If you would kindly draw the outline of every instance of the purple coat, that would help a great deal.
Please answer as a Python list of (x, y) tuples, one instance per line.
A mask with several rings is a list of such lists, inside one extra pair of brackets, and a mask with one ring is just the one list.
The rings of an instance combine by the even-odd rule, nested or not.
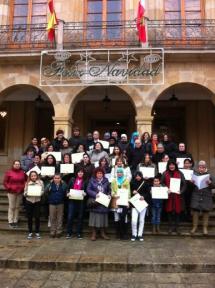
[[(96, 194), (99, 192), (97, 187), (99, 183), (96, 178), (92, 177), (89, 182), (89, 183), (87, 187), (87, 194), (88, 194), (90, 198), (96, 198)], [(103, 178), (101, 184), (103, 188), (103, 193), (107, 195), (111, 195), (110, 185), (107, 178)], [(90, 210), (91, 212), (102, 213), (108, 213), (109, 209), (106, 207), (100, 204), (99, 203), (97, 207)]]

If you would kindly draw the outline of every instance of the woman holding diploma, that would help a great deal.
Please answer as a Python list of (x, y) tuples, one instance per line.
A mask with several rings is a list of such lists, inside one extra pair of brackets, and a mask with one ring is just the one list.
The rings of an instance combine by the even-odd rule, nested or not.
[[(76, 214), (78, 219), (76, 227), (77, 231), (76, 230), (77, 237), (78, 239), (82, 239), (82, 226), (83, 222), (84, 206), (84, 198), (86, 195), (85, 191), (86, 191), (87, 186), (85, 181), (84, 180), (84, 171), (85, 170), (81, 169), (77, 171), (76, 176), (75, 178), (72, 178), (68, 186), (69, 193), (68, 191), (67, 196), (69, 198), (68, 203), (68, 209), (67, 230), (67, 234), (66, 238), (68, 239), (72, 238), (73, 230), (73, 223), (74, 217)], [(70, 189), (74, 189), (73, 190), (71, 195)], [(76, 190), (78, 192), (76, 196), (75, 194)]]
[(94, 145), (94, 146), (93, 150), (89, 152), (89, 154), (91, 161), (93, 164), (97, 162), (102, 158), (105, 157), (109, 162), (109, 157), (106, 151), (104, 151), (103, 146), (100, 142), (96, 142)]
[[(93, 202), (95, 203), (94, 207), (90, 208), (89, 225), (92, 229), (92, 233), (91, 238), (92, 241), (96, 241), (97, 233), (96, 229), (100, 229), (102, 239), (109, 240), (109, 238), (105, 233), (105, 228), (108, 227), (108, 215), (109, 209), (106, 207), (98, 203)], [(105, 175), (103, 169), (102, 169), (98, 167), (94, 171), (94, 176), (91, 178), (87, 187), (87, 193), (92, 200), (94, 200), (98, 197), (99, 197), (98, 193), (103, 193), (107, 195), (110, 195), (111, 193), (109, 184), (108, 179), (104, 177)]]
[[(132, 207), (132, 221), (131, 219), (132, 225), (132, 234), (131, 241), (139, 240), (140, 241), (144, 241), (143, 235), (144, 229), (146, 210), (147, 212), (147, 207), (145, 208), (140, 212), (134, 207)], [(144, 181), (143, 176), (141, 172), (137, 171), (132, 179), (131, 184), (131, 190), (132, 196), (136, 195), (138, 192), (140, 195), (140, 200), (145, 200), (149, 205), (150, 199), (150, 186), (145, 182)], [(139, 226), (138, 223), (138, 221), (139, 222)], [(139, 217), (139, 221), (138, 220)]]
[[(179, 234), (179, 220), (180, 214), (182, 210), (182, 198), (181, 194), (183, 194), (186, 188), (186, 183), (185, 179), (183, 175), (178, 169), (178, 167), (175, 161), (171, 160), (167, 163), (167, 169), (163, 174), (161, 179), (161, 183), (169, 188), (169, 195), (168, 200), (167, 200), (165, 209), (168, 215), (169, 229), (169, 231), (170, 235), (173, 231)], [(173, 226), (173, 220), (174, 222), (174, 229)]]
[(211, 175), (207, 169), (207, 166), (205, 161), (199, 161), (197, 171), (194, 172), (194, 176), (195, 175), (200, 177), (206, 175), (206, 179), (202, 180), (204, 188), (200, 188), (196, 187), (197, 183), (193, 181), (195, 185), (195, 187), (193, 191), (191, 201), (191, 205), (193, 220), (193, 229), (191, 230), (191, 234), (195, 233), (198, 227), (198, 222), (200, 213), (202, 213), (203, 221), (203, 235), (207, 235), (208, 233), (208, 229), (209, 213), (213, 208), (212, 189), (214, 189), (215, 187), (215, 177)]
[[(129, 206), (128, 199), (129, 201), (130, 195), (130, 184), (129, 180), (125, 177), (123, 168), (118, 168), (117, 171), (117, 177), (112, 180), (111, 185), (111, 193), (112, 197), (116, 199), (117, 208), (115, 209), (114, 216), (116, 224), (116, 228), (118, 233), (121, 240), (123, 240), (127, 239), (127, 217)], [(118, 199), (120, 202), (120, 190), (124, 190), (127, 194), (127, 204), (121, 205), (122, 203), (118, 205), (117, 203)]]
[(41, 197), (44, 192), (44, 186), (43, 182), (39, 179), (39, 175), (35, 171), (31, 171), (27, 180), (24, 191), (24, 195), (26, 198), (26, 208), (28, 223), (28, 231), (29, 233), (27, 238), (32, 240), (33, 234), (33, 216), (35, 219), (35, 235), (37, 239), (40, 239), (40, 213), (41, 201)]
[(124, 175), (126, 179), (130, 182), (132, 177), (130, 167), (126, 165), (125, 158), (119, 157), (117, 158), (116, 159), (115, 165), (111, 170), (111, 181), (115, 178), (117, 177), (117, 169), (119, 168), (123, 168), (124, 172)]
[[(152, 222), (153, 228), (152, 233), (155, 234), (156, 234), (156, 231), (159, 235), (160, 231), (160, 221), (162, 209), (163, 201), (162, 199), (152, 199)], [(160, 181), (160, 176), (159, 178), (158, 176), (153, 179), (153, 183), (152, 187), (162, 187)]]

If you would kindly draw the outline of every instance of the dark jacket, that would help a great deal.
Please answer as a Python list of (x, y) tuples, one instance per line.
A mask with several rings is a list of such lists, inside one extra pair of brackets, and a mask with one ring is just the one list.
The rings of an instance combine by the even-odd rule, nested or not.
[[(209, 211), (213, 209), (213, 208), (212, 189), (215, 188), (215, 177), (211, 176), (210, 175), (210, 180), (213, 182), (207, 187), (199, 190), (197, 186), (195, 186), (195, 187), (192, 194), (191, 203), (191, 208), (200, 211)], [(201, 174), (197, 172), (194, 172), (194, 174), (200, 176), (202, 175), (209, 174), (208, 172)]]
[[(68, 185), (68, 192), (70, 189), (74, 189), (74, 186), (76, 178), (75, 177), (71, 179)], [(82, 185), (80, 190), (84, 190), (86, 193), (87, 187), (87, 182), (84, 180), (83, 179)]]
[[(95, 177), (92, 177), (89, 182), (88, 186), (87, 187), (87, 194), (88, 194), (90, 198), (96, 199), (96, 196), (98, 192), (99, 194), (98, 187), (99, 183)], [(101, 184), (103, 188), (103, 193), (107, 195), (111, 195), (111, 191), (109, 183), (107, 178), (104, 177), (101, 183)], [(109, 209), (104, 206), (100, 204), (99, 203), (96, 207), (96, 208), (91, 209), (92, 212), (101, 213), (108, 213)]]
[(66, 196), (67, 190), (67, 185), (63, 182), (62, 181), (58, 187), (53, 180), (47, 187), (45, 190), (46, 193), (48, 193), (48, 203), (52, 205), (56, 205), (63, 204)]
[(83, 169), (84, 170), (85, 180), (89, 181), (89, 180), (92, 176), (93, 172), (95, 168), (93, 164), (91, 163), (89, 163), (85, 165), (83, 161), (79, 162), (81, 163), (75, 164), (75, 171), (77, 171), (81, 169)]
[(166, 154), (165, 152), (161, 153), (156, 152), (153, 156), (152, 159), (153, 163), (154, 162), (157, 166), (159, 162), (163, 162), (162, 161), (163, 156)]
[(150, 141), (145, 142), (143, 141), (142, 140), (142, 144), (144, 148), (146, 154), (147, 153), (150, 155), (152, 155), (152, 145)]
[(80, 136), (74, 137), (76, 136), (74, 136), (70, 138), (69, 141), (70, 147), (74, 150), (79, 144), (86, 145), (86, 141)]
[(170, 158), (173, 158), (174, 156), (174, 152), (175, 154), (177, 150), (177, 146), (176, 143), (175, 143), (171, 141), (163, 141), (162, 143), (164, 147), (165, 151), (165, 154), (168, 154)]
[(130, 167), (133, 171), (136, 170), (138, 164), (143, 161), (145, 153), (143, 146), (139, 147), (141, 148), (132, 148), (128, 150), (128, 163)]
[(29, 171), (30, 167), (29, 169), (30, 165), (32, 165), (33, 161), (33, 157), (28, 157), (27, 155), (23, 155), (20, 160), (21, 164), (21, 167), (25, 172)]
[(54, 149), (54, 151), (60, 151), (60, 150), (62, 146), (62, 144), (65, 138), (63, 136), (62, 140), (58, 140), (57, 136), (52, 142), (51, 144), (53, 145)]
[(142, 179), (139, 181), (138, 181), (134, 178), (133, 178), (130, 184), (131, 190), (131, 197), (133, 197), (134, 196), (133, 191), (136, 190), (140, 187), (140, 190), (139, 188), (138, 193), (142, 196), (143, 196), (145, 201), (146, 201), (149, 205), (151, 201), (150, 186), (147, 182), (144, 182), (144, 183), (141, 187), (140, 186), (141, 184), (144, 180)]
[(178, 151), (174, 153), (173, 152), (173, 157), (176, 162), (177, 157), (178, 158), (190, 158), (193, 162), (193, 159), (192, 154), (185, 151)]

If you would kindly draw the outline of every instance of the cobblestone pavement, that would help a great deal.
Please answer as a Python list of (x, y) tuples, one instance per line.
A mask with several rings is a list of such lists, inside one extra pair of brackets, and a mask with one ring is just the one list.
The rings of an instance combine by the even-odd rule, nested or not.
[(38, 287), (47, 288), (189, 288), (187, 287), (196, 288), (214, 288), (215, 278), (215, 274), (201, 273), (198, 274), (194, 273), (147, 273), (103, 272), (98, 273), (92, 272), (49, 271), (22, 270), (8, 269), (0, 269), (0, 276), (1, 282), (0, 287), (3, 288), (40, 288)]

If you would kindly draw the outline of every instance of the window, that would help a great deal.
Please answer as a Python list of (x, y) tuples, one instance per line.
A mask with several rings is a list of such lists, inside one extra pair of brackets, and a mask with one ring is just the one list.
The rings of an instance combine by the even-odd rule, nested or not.
[(180, 38), (184, 39), (187, 38), (193, 39), (191, 38), (200, 38), (202, 34), (202, 29), (201, 24), (204, 17), (204, 5), (203, 0), (165, 0), (165, 16), (166, 24), (170, 26), (166, 30), (166, 34), (168, 38)]
[(124, 0), (86, 0), (86, 11), (87, 33), (87, 39), (94, 40), (109, 40), (120, 39), (121, 35), (123, 15), (124, 7), (123, 9)]

